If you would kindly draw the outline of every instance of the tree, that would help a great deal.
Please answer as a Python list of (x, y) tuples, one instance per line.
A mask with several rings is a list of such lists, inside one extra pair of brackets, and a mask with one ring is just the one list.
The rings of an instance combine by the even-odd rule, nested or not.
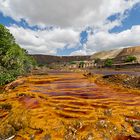
[(127, 56), (125, 60), (125, 62), (133, 62), (137, 60), (138, 59), (134, 56)]
[(15, 41), (14, 37), (13, 36), (9, 31), (9, 30), (4, 27), (4, 26), (0, 24), (0, 85), (2, 85), (10, 82), (16, 78), (18, 76), (27, 73), (31, 69), (34, 64), (35, 66), (35, 60), (29, 56), (26, 50), (21, 48), (20, 47)]
[(111, 67), (113, 63), (113, 60), (109, 58), (108, 57), (105, 61), (105, 66), (107, 67)]
[(5, 57), (6, 53), (11, 46), (15, 44), (15, 40), (13, 36), (9, 31), (9, 30), (4, 27), (4, 26), (0, 24), (0, 65), (3, 65), (2, 59), (4, 55)]

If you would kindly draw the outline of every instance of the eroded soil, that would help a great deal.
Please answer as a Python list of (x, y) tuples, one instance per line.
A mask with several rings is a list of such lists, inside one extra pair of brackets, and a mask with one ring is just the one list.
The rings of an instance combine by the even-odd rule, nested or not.
[(26, 78), (24, 83), (6, 94), (0, 94), (0, 140), (3, 140), (12, 137), (16, 140), (128, 140), (126, 139), (139, 140), (140, 138), (140, 95), (134, 91), (128, 92), (127, 90), (123, 90), (119, 89), (115, 90), (110, 86), (96, 85), (91, 77), (88, 79), (81, 74), (77, 73), (55, 73), (47, 75), (36, 75), (30, 76)]

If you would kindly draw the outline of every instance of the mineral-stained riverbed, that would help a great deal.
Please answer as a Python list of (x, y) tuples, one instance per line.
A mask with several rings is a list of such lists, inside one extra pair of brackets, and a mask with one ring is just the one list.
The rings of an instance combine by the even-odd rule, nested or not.
[(16, 140), (126, 140), (130, 139), (135, 140), (140, 140), (140, 95), (135, 93), (135, 91), (128, 93), (127, 90), (114, 90), (113, 88), (106, 86), (97, 85), (90, 79), (85, 78), (82, 74), (76, 73), (51, 73), (48, 75), (35, 75), (25, 78), (25, 83), (19, 86), (10, 92), (6, 94), (0, 94), (0, 140), (3, 140), (7, 138), (12, 137)]

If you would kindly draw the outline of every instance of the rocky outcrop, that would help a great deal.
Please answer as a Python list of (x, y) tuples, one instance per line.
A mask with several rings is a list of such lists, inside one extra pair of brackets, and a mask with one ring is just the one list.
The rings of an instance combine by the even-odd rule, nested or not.
[(138, 62), (140, 62), (140, 46), (135, 47), (125, 48), (116, 56), (116, 58), (114, 59), (118, 60), (122, 60), (128, 56), (135, 56), (136, 57)]
[(24, 84), (25, 81), (24, 78), (19, 79), (21, 78), (18, 79), (8, 84), (4, 87), (4, 91), (10, 91), (20, 85)]
[(109, 75), (103, 76), (103, 79), (108, 82), (116, 84), (121, 85), (126, 88), (133, 88), (131, 89), (135, 88), (140, 89), (140, 75), (139, 77), (137, 76), (128, 75), (124, 74), (118, 74), (116, 75)]
[(140, 56), (140, 46), (135, 47), (125, 48), (117, 55), (117, 57), (128, 56), (129, 55)]

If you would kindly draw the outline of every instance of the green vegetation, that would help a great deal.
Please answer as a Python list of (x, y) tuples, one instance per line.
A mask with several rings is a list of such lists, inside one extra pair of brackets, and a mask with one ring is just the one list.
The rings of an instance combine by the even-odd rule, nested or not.
[(79, 64), (79, 67), (82, 68), (84, 67), (84, 62), (82, 60)]
[(26, 74), (26, 73), (30, 71), (32, 67), (36, 65), (36, 63), (34, 59), (30, 56), (28, 55), (27, 51), (21, 48), (20, 47), (15, 41), (15, 39), (11, 33), (10, 33), (8, 29), (7, 29), (2, 25), (0, 23), (0, 85), (3, 85), (8, 83), (14, 80), (20, 75)]
[(71, 64), (76, 64), (76, 62), (75, 61), (71, 61), (70, 64), (73, 65)]
[(38, 67), (47, 67), (47, 64), (38, 64)]
[(134, 56), (127, 56), (125, 60), (125, 62), (133, 62), (137, 60), (138, 59)]
[(107, 67), (111, 67), (113, 63), (113, 60), (109, 58), (108, 57), (105, 61), (105, 66)]

